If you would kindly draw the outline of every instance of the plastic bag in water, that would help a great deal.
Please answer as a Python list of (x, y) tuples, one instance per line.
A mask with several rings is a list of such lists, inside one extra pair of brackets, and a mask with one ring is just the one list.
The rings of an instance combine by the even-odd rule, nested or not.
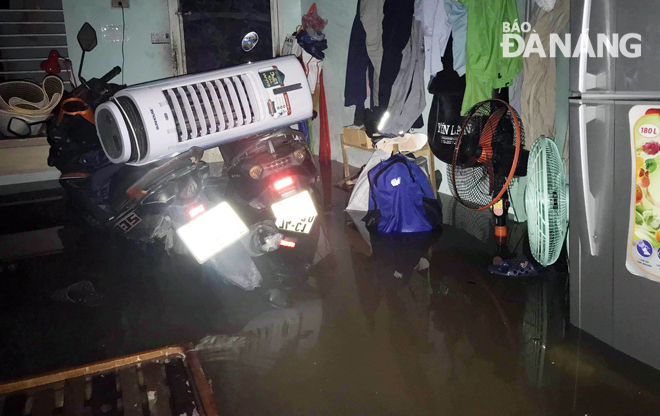
[(253, 290), (261, 285), (263, 279), (256, 266), (240, 241), (238, 241), (229, 246), (214, 256), (205, 263), (206, 267), (210, 268), (215, 272), (225, 281), (240, 287), (245, 290)]

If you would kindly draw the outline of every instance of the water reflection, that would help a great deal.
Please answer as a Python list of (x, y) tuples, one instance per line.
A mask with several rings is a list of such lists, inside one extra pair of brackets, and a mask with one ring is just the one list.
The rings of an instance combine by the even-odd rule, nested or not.
[(529, 397), (525, 397), (527, 383), (521, 376), (518, 329), (522, 322), (511, 321), (511, 307), (487, 278), (490, 245), (451, 226), (445, 226), (444, 233), (388, 236), (368, 232), (359, 220), (361, 213), (349, 213), (354, 221), (345, 231), (351, 246), (351, 254), (358, 296), (370, 332), (385, 331), (395, 364), (404, 382), (401, 387), (413, 401), (417, 413), (486, 414), (501, 402), (518, 412), (532, 411), (533, 407)]
[[(546, 270), (538, 278), (514, 279), (489, 275), (493, 250), (491, 214), (470, 212), (444, 199), (445, 223), (442, 235), (396, 239), (370, 235), (360, 222), (363, 212), (349, 222), (343, 211), (347, 195), (338, 189), (327, 188), (323, 212), (328, 225), (321, 258), (310, 280), (293, 291), (295, 302), (292, 308), (274, 309), (262, 295), (221, 284), (187, 257), (172, 257), (155, 248), (144, 251), (98, 232), (62, 233), (64, 253), (20, 262), (16, 271), (5, 272), (0, 328), (8, 341), (0, 351), (4, 380), (169, 345), (198, 340), (206, 376), (212, 380), (217, 406), (221, 414), (270, 415), (290, 414), (367, 415), (487, 415), (658, 414), (660, 389), (658, 372), (606, 349), (570, 328), (565, 332), (567, 275)], [(50, 293), (81, 280), (89, 280), (104, 297), (102, 304), (94, 308), (51, 300)], [(510, 252), (526, 251), (524, 225), (509, 223)]]
[[(310, 299), (299, 302), (291, 309), (269, 310), (255, 318), (240, 332), (241, 344), (221, 352), (205, 353), (205, 367), (215, 382), (222, 385), (216, 398), (228, 412), (244, 414), (275, 414), (273, 406), (288, 409), (298, 406), (318, 414), (345, 414), (337, 401), (346, 388), (354, 391), (344, 398), (358, 409), (373, 408), (366, 414), (399, 413), (405, 409), (411, 414), (489, 414), (499, 406), (509, 414), (533, 414), (540, 397), (531, 383), (542, 379), (544, 356), (537, 354), (546, 340), (539, 341), (539, 326), (533, 311), (547, 306), (541, 302), (526, 307), (527, 293), (519, 282), (513, 282), (518, 288), (490, 279), (487, 271), (491, 246), (449, 225), (442, 232), (392, 236), (370, 233), (361, 221), (362, 213), (353, 213), (351, 221), (343, 227), (342, 237), (348, 257), (342, 257), (340, 268), (327, 270), (331, 285), (319, 277), (316, 286), (325, 288), (323, 299), (309, 293)], [(271, 397), (261, 403), (250, 400), (255, 395)], [(293, 382), (301, 377), (309, 382), (303, 385)], [(530, 322), (523, 328), (524, 318)], [(279, 400), (285, 396), (286, 405)]]
[[(369, 255), (363, 251), (352, 251), (352, 259), (355, 272), (355, 280), (361, 308), (367, 320), (369, 331), (373, 333), (377, 331), (377, 326), (382, 324), (383, 330), (388, 332), (394, 360), (404, 380), (403, 390), (423, 408), (434, 408), (434, 390), (430, 381), (425, 375), (429, 363), (428, 354), (434, 350), (429, 344), (427, 334), (430, 329), (430, 317), (428, 309), (432, 292), (429, 269), (430, 246), (440, 237), (441, 232), (404, 235), (385, 235), (371, 234), (370, 241), (371, 250)], [(382, 303), (387, 310), (387, 319), (377, 320), (377, 312)]]

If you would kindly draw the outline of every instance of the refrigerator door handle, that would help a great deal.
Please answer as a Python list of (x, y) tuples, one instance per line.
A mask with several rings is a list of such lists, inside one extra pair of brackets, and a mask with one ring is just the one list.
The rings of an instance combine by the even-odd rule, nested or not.
[(590, 256), (598, 256), (597, 236), (595, 230), (596, 215), (595, 210), (595, 198), (591, 192), (590, 187), (590, 181), (588, 159), (587, 136), (587, 124), (597, 118), (597, 107), (589, 107), (584, 104), (580, 104), (579, 109), (579, 153), (581, 169), (582, 185), (582, 193), (584, 200), (584, 205), (589, 245), (588, 244)]
[(579, 83), (578, 87), (580, 92), (584, 93), (591, 89), (600, 88), (606, 88), (607, 84), (607, 76), (604, 72), (596, 75), (592, 74), (587, 71), (589, 44), (589, 37), (590, 21), (592, 0), (584, 0), (581, 34), (579, 39), (580, 45), (579, 68)]
[(596, 75), (586, 72), (585, 75), (585, 90), (581, 92), (585, 92), (588, 90), (599, 88), (604, 89), (607, 87), (607, 76), (605, 72), (599, 73), (601, 74)]

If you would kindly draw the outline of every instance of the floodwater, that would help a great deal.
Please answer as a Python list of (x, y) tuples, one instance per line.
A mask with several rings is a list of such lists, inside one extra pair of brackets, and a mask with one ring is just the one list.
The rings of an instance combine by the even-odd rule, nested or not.
[[(466, 211), (449, 198), (443, 198), (445, 225), (440, 233), (397, 240), (368, 234), (360, 222), (361, 214), (349, 215), (344, 210), (349, 194), (332, 186), (331, 174), (340, 175), (340, 165), (325, 173), (324, 237), (332, 251), (314, 267), (311, 279), (292, 291), (292, 308), (274, 308), (260, 295), (222, 284), (199, 268), (193, 259), (167, 256), (154, 247), (138, 249), (119, 239), (104, 236), (63, 218), (59, 235), (65, 249), (61, 253), (18, 261), (0, 274), (0, 380), (4, 381), (164, 346), (192, 342), (198, 346), (206, 375), (211, 381), (219, 413), (237, 415), (609, 415), (660, 414), (660, 373), (616, 351), (567, 324), (567, 265), (541, 271), (541, 276), (517, 279), (494, 276), (487, 271), (494, 253), (491, 216)], [(92, 305), (57, 302), (51, 297), (58, 289), (82, 280), (91, 281), (97, 294)], [(518, 254), (527, 251), (524, 224), (509, 223), (509, 248)], [(31, 215), (48, 212), (48, 227), (58, 222), (52, 218), (62, 201), (50, 200), (31, 207)]]

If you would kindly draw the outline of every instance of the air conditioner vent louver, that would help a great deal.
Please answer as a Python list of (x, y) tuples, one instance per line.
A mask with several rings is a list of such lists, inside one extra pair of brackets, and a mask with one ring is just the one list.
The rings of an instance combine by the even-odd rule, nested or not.
[[(110, 100), (99, 105), (96, 110), (95, 120), (100, 141), (109, 159), (114, 163), (125, 163), (133, 165), (143, 165), (188, 150), (194, 146), (206, 149), (250, 137), (307, 119), (313, 115), (313, 104), (305, 73), (296, 56), (286, 56), (239, 66), (180, 76), (140, 84), (120, 90)], [(132, 116), (127, 116), (120, 97), (124, 97), (134, 105)]]
[(255, 95), (250, 78), (245, 74), (163, 90), (164, 95), (171, 110), (174, 115), (179, 141), (185, 141), (260, 121)]

